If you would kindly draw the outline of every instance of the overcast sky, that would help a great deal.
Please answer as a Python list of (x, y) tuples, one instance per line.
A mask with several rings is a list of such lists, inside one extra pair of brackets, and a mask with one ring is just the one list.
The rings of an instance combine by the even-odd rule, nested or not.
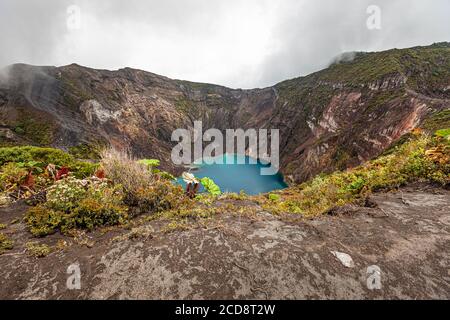
[[(256, 0), (70, 0), (0, 0), (0, 66), (21, 62), (39, 65), (65, 65), (73, 62), (95, 68), (116, 69), (128, 66), (153, 72), (173, 78), (215, 83), (232, 87), (248, 88), (269, 86), (286, 79), (311, 73), (327, 66), (333, 57), (344, 51), (377, 51), (395, 47), (399, 48), (450, 40), (450, 0)], [(366, 12), (368, 5), (377, 5), (381, 10), (381, 29), (369, 30), (365, 24), (370, 15)], [(68, 10), (71, 5), (76, 5), (80, 12)]]

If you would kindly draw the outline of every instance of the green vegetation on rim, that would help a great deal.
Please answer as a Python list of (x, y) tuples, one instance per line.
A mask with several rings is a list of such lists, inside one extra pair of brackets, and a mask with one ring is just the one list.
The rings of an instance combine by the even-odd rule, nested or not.
[(450, 136), (450, 128), (446, 128), (448, 129), (442, 129), (438, 130), (435, 132), (436, 136), (442, 137), (447, 139), (447, 141)]
[(11, 250), (13, 247), (13, 241), (8, 238), (2, 233), (0, 233), (0, 255), (4, 253), (7, 250)]
[(207, 192), (213, 196), (217, 196), (221, 194), (221, 190), (220, 188), (211, 178), (207, 177), (204, 177), (199, 180)]
[(61, 83), (64, 90), (63, 98), (64, 104), (68, 106), (73, 109), (78, 108), (81, 102), (95, 98), (94, 96), (82, 88), (83, 88), (75, 79), (71, 78), (71, 74), (63, 72), (61, 78)]
[(175, 107), (178, 112), (182, 113), (187, 115), (193, 119), (197, 119), (202, 117), (205, 112), (207, 112), (208, 111), (199, 104), (185, 97), (180, 97), (175, 103)]
[(450, 50), (450, 46), (435, 47), (431, 46), (429, 47), (419, 47), (407, 49), (394, 49), (381, 52), (365, 53), (356, 54), (353, 60), (346, 62), (345, 61), (332, 64), (327, 70), (319, 71), (316, 75), (320, 80), (325, 81), (345, 83), (351, 85), (357, 85), (370, 83), (374, 81), (383, 79), (388, 76), (399, 75), (408, 75), (408, 85), (415, 89), (420, 89), (426, 82), (433, 87), (438, 87), (444, 84), (443, 82), (450, 78), (450, 61), (448, 53)]
[[(132, 217), (145, 213), (148, 218), (162, 218), (168, 220), (167, 232), (188, 227), (190, 219), (208, 220), (223, 211), (224, 207), (216, 206), (216, 200), (255, 200), (266, 210), (275, 214), (282, 213), (289, 213), (313, 216), (325, 213), (336, 206), (363, 202), (370, 193), (382, 189), (393, 189), (412, 181), (427, 181), (444, 185), (450, 182), (450, 161), (449, 146), (445, 140), (449, 129), (440, 130), (432, 137), (417, 129), (387, 154), (354, 169), (325, 175), (320, 175), (305, 183), (265, 195), (255, 196), (225, 194), (221, 195), (220, 188), (209, 178), (200, 179), (207, 192), (192, 200), (186, 196), (182, 188), (165, 179), (162, 171), (155, 171), (158, 162), (153, 159), (145, 159), (139, 162), (125, 154), (113, 150), (103, 151), (100, 167), (108, 179), (95, 177), (80, 179), (70, 175), (49, 185), (45, 186), (46, 196), (45, 200), (30, 208), (24, 220), (34, 236), (43, 236), (59, 231), (70, 235), (74, 229), (92, 230), (98, 227), (130, 224)], [(23, 147), (0, 149), (0, 159), (3, 166), (1, 179), (23, 178), (28, 171), (16, 161), (23, 160), (26, 168), (38, 168), (38, 160), (43, 162), (62, 163), (73, 161), (73, 157), (59, 150), (48, 148)], [(12, 242), (2, 234), (1, 247), (2, 251), (12, 248)], [(237, 212), (252, 211), (249, 207), (232, 206), (227, 209)], [(11, 166), (8, 172), (6, 166)]]
[(27, 252), (32, 256), (36, 257), (37, 258), (41, 258), (46, 256), (51, 253), (51, 249), (48, 245), (44, 244), (40, 244), (36, 242), (27, 242), (26, 245)]
[(100, 159), (100, 156), (101, 150), (105, 148), (103, 144), (99, 142), (100, 143), (82, 143), (75, 146), (69, 147), (68, 150), (71, 155), (78, 159), (85, 159), (96, 160)]
[[(5, 124), (19, 137), (28, 143), (31, 144), (43, 146), (51, 144), (53, 142), (54, 136), (55, 125), (49, 117), (44, 115), (45, 114), (35, 111), (28, 111), (22, 107), (16, 107), (14, 110), (16, 114), (14, 118), (5, 120)], [(4, 146), (15, 145), (8, 142), (8, 139), (0, 139), (0, 147)]]
[(288, 188), (278, 193), (282, 197), (275, 202), (272, 197), (261, 196), (256, 197), (263, 208), (274, 213), (295, 213), (310, 216), (322, 214), (336, 206), (341, 206), (346, 204), (362, 202), (369, 193), (382, 189), (393, 189), (412, 181), (426, 181), (446, 185), (450, 183), (450, 147), (444, 143), (443, 139), (439, 137), (432, 137), (418, 133), (412, 139), (398, 146), (389, 154), (367, 163), (359, 167), (343, 172), (337, 172), (327, 175), (320, 175), (309, 181), (298, 186)]
[[(17, 199), (28, 199), (35, 195), (24, 221), (35, 236), (42, 236), (58, 231), (70, 235), (75, 229), (92, 230), (99, 227), (128, 226), (137, 220), (162, 218), (169, 221), (166, 227), (167, 232), (187, 228), (191, 220), (205, 221), (226, 210), (238, 214), (251, 210), (256, 200), (265, 210), (275, 213), (288, 213), (312, 216), (327, 213), (336, 206), (363, 202), (371, 192), (382, 189), (393, 189), (409, 182), (424, 181), (445, 185), (449, 183), (449, 156), (450, 110), (433, 113), (422, 125), (426, 133), (412, 132), (403, 136), (379, 158), (351, 170), (318, 175), (306, 183), (264, 195), (253, 197), (242, 194), (221, 194), (220, 187), (207, 177), (200, 180), (207, 192), (190, 198), (185, 190), (173, 183), (173, 176), (156, 168), (160, 161), (153, 159), (135, 159), (125, 154), (99, 152), (94, 144), (82, 143), (69, 148), (69, 154), (57, 149), (26, 146), (22, 147), (0, 148), (0, 203), (7, 205)], [(239, 114), (240, 124), (247, 123), (254, 110), (252, 106), (273, 108), (274, 96), (278, 98), (269, 124), (287, 124), (292, 138), (300, 146), (304, 141), (295, 139), (321, 125), (324, 108), (330, 106), (330, 112), (345, 121), (352, 120), (349, 127), (338, 127), (334, 133), (320, 133), (310, 145), (317, 146), (327, 143), (331, 150), (324, 159), (330, 159), (330, 167), (321, 166), (321, 170), (337, 167), (342, 170), (359, 155), (350, 144), (356, 135), (364, 134), (368, 119), (378, 119), (378, 115), (396, 112), (396, 105), (404, 106), (413, 97), (418, 100), (433, 98), (428, 106), (435, 109), (441, 108), (440, 101), (448, 95), (449, 63), (449, 45), (436, 45), (425, 48), (397, 49), (379, 53), (357, 53), (352, 60), (336, 62), (327, 69), (308, 76), (278, 83), (273, 91), (264, 89), (264, 100), (252, 90), (240, 96), (239, 91), (213, 85), (176, 81), (177, 91), (165, 97), (179, 110), (174, 119), (181, 122), (200, 118), (234, 124), (233, 111), (243, 105), (243, 114)], [(44, 125), (47, 113), (10, 115), (15, 120), (5, 125), (12, 141), (42, 145), (53, 143), (53, 127)], [(75, 112), (83, 100), (92, 99), (91, 92), (103, 101), (111, 99), (103, 95), (110, 87), (97, 91), (97, 84), (85, 82), (77, 68), (69, 68), (62, 72), (60, 87), (63, 102)], [(45, 170), (50, 163), (55, 171), (68, 169), (69, 173), (55, 178)], [(13, 243), (2, 234), (2, 248), (10, 248)], [(348, 104), (355, 108), (350, 116), (339, 106)], [(121, 86), (111, 85), (111, 89), (120, 98)], [(99, 164), (94, 164), (76, 159), (99, 159)], [(297, 149), (291, 144), (284, 152), (289, 155)], [(166, 138), (168, 129), (162, 127), (160, 136)], [(286, 169), (297, 166), (297, 162), (286, 163)], [(405, 91), (409, 88), (419, 93)]]
[(94, 180), (80, 180), (69, 176), (66, 178), (58, 181), (47, 190), (47, 201), (29, 209), (25, 218), (31, 232), (36, 236), (43, 236), (59, 230), (65, 233), (69, 232), (74, 229), (82, 229), (93, 230), (95, 227), (121, 224), (126, 221), (128, 208), (123, 203), (123, 193), (119, 186), (110, 186), (105, 182)]
[(45, 168), (49, 164), (53, 164), (59, 166), (67, 166), (77, 177), (86, 177), (93, 174), (97, 166), (96, 164), (76, 160), (73, 156), (68, 154), (61, 150), (52, 148), (28, 146), (21, 146), (19, 147), (6, 147), (0, 148), (0, 167), (8, 163), (21, 163), (34, 161), (40, 164), (41, 168)]
[(293, 93), (283, 96), (298, 100), (293, 94), (301, 88), (305, 88), (311, 83), (325, 83), (329, 85), (342, 86), (353, 88), (361, 88), (362, 86), (393, 77), (408, 77), (407, 85), (416, 90), (420, 91), (426, 87), (437, 88), (443, 88), (448, 85), (448, 80), (450, 77), (450, 60), (449, 56), (450, 46), (447, 42), (426, 47), (418, 47), (406, 49), (394, 49), (381, 52), (357, 53), (347, 53), (351, 58), (334, 62), (327, 68), (307, 76), (284, 81), (276, 85), (277, 89), (285, 90), (287, 89)]
[(432, 133), (433, 132), (447, 128), (450, 128), (450, 110), (444, 110), (435, 113), (431, 115), (428, 119), (426, 119), (423, 125), (423, 128)]
[(25, 118), (15, 124), (14, 132), (20, 136), (22, 136), (26, 138), (34, 143), (41, 145), (47, 145), (52, 143), (53, 137), (53, 127), (49, 123), (43, 122), (39, 122), (32, 118)]

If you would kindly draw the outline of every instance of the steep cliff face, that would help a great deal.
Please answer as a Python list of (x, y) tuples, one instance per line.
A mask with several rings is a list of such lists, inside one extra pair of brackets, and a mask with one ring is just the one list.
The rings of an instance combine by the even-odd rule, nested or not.
[(202, 120), (204, 129), (213, 127), (223, 130), (229, 128), (280, 128), (281, 169), (289, 182), (300, 182), (317, 173), (354, 166), (379, 154), (400, 137), (422, 123), (430, 115), (450, 108), (450, 44), (444, 43), (430, 46), (373, 53), (358, 53), (353, 61), (335, 63), (328, 68), (308, 76), (285, 81), (269, 88), (248, 90), (232, 89), (215, 85), (174, 80), (144, 71), (126, 68), (116, 71), (96, 70), (73, 64), (62, 67), (38, 67), (26, 65), (14, 65), (8, 68), (7, 76), (0, 77), (0, 145), (23, 144), (50, 145), (66, 149), (73, 147), (84, 149), (94, 145), (108, 144), (129, 149), (138, 156), (152, 157), (162, 159), (167, 169), (176, 169), (170, 162), (170, 152), (174, 143), (170, 141), (172, 131), (177, 128), (191, 128), (194, 120)]
[(280, 109), (278, 124), (292, 122), (286, 133), (282, 135), (285, 140), (285, 146), (282, 151), (283, 171), (292, 181), (302, 181), (319, 172), (351, 167), (378, 155), (396, 140), (419, 125), (431, 114), (450, 108), (450, 49), (447, 44), (399, 50), (390, 50), (385, 52), (360, 54), (351, 62), (335, 64), (326, 69), (306, 77), (287, 81), (274, 86), (281, 95), (277, 105)]

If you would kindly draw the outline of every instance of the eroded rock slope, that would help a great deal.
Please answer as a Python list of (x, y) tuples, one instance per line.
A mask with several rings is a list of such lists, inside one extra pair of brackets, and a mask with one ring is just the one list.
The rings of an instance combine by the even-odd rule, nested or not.
[(194, 120), (203, 120), (204, 129), (213, 127), (223, 130), (229, 128), (280, 128), (281, 169), (288, 182), (300, 182), (320, 172), (351, 167), (376, 156), (403, 135), (437, 112), (450, 109), (450, 46), (447, 42), (429, 46), (372, 53), (358, 53), (352, 62), (336, 62), (326, 69), (307, 76), (285, 81), (268, 88), (247, 90), (233, 89), (215, 85), (174, 80), (144, 71), (127, 68), (114, 71), (92, 69), (73, 64), (61, 67), (39, 67), (19, 64), (11, 66), (0, 79), (0, 145), (30, 144), (56, 146), (64, 149), (73, 148), (86, 152), (97, 144), (108, 144), (129, 149), (137, 155), (161, 159), (165, 168), (174, 169), (170, 161), (170, 151), (174, 144), (170, 139), (172, 131), (177, 128), (192, 128)]

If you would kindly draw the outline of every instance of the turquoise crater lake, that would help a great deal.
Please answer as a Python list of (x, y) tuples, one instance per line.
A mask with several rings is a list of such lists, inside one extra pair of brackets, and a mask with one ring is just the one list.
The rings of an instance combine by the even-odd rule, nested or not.
[[(223, 157), (223, 164), (202, 164), (190, 171), (198, 178), (208, 177), (214, 180), (216, 184), (220, 186), (222, 192), (232, 192), (239, 193), (242, 189), (246, 194), (253, 195), (269, 192), (273, 190), (282, 189), (287, 187), (283, 180), (282, 174), (278, 173), (275, 175), (260, 175), (260, 168), (271, 166), (260, 161), (256, 164), (249, 164), (250, 157), (234, 154), (225, 154), (218, 157)], [(185, 183), (180, 177), (176, 180), (184, 187)], [(245, 160), (245, 164), (237, 164), (238, 158)]]

